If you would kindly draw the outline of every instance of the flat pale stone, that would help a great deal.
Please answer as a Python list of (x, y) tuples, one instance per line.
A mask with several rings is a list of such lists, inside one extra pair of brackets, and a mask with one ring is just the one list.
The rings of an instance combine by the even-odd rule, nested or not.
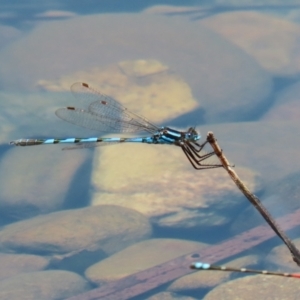
[[(188, 17), (177, 16), (169, 17), (145, 13), (130, 14), (102, 14), (76, 17), (69, 19), (44, 23), (34, 29), (27, 35), (2, 50), (0, 57), (0, 79), (6, 90), (16, 89), (14, 82), (18, 82), (18, 87), (23, 90), (37, 89), (41, 82), (52, 81), (63, 76), (74, 73), (79, 70), (87, 72), (96, 67), (102, 69), (114, 64), (127, 61), (156, 59), (188, 83), (193, 95), (205, 109), (205, 117), (207, 122), (222, 122), (230, 120), (244, 120), (252, 116), (253, 110), (264, 108), (272, 88), (272, 80), (269, 74), (262, 69), (255, 59), (237, 46), (207, 28), (199, 22), (191, 22)], [(170, 109), (163, 103), (168, 99), (172, 100), (179, 90), (174, 80), (165, 86), (165, 93), (158, 99), (162, 100), (155, 113), (160, 114), (160, 110)], [(151, 91), (154, 96), (164, 89), (156, 83)], [(181, 94), (183, 107), (186, 97), (186, 93)], [(198, 115), (191, 123), (197, 123)], [(99, 79), (94, 77), (91, 85)], [(90, 79), (84, 76), (79, 81)], [(117, 97), (113, 93), (107, 93)]]
[(296, 121), (300, 119), (300, 103), (299, 99), (300, 87), (300, 83), (298, 82), (295, 84), (290, 86), (282, 91), (276, 98), (275, 102), (273, 104), (262, 118), (263, 121), (269, 121), (273, 122), (280, 121), (290, 121), (294, 120)]
[[(290, 174), (277, 180), (272, 181), (268, 184), (264, 184), (264, 193), (261, 198), (262, 203), (273, 217), (274, 218), (278, 218), (293, 212), (299, 208), (300, 194), (300, 172), (289, 173)], [(239, 214), (235, 219), (232, 224), (232, 232), (237, 233), (248, 230), (256, 226), (267, 224), (264, 220), (253, 206), (249, 206), (248, 208), (241, 212)]]
[(0, 250), (8, 252), (16, 251), (22, 249), (28, 253), (44, 253), (50, 256), (58, 254), (76, 254), (81, 251), (93, 251), (100, 250), (107, 254), (115, 252), (136, 242), (148, 238), (151, 232), (151, 227), (146, 217), (133, 210), (116, 206), (100, 206), (78, 209), (61, 211), (40, 216), (8, 225), (0, 231)]
[[(184, 276), (177, 279), (170, 284), (167, 289), (168, 291), (181, 293), (188, 290), (192, 292), (194, 290), (201, 289), (205, 289), (214, 287), (224, 282), (230, 278), (233, 272), (218, 271), (208, 270), (200, 270), (193, 273)], [(258, 260), (257, 256), (253, 255), (243, 257), (233, 260), (229, 261), (222, 265), (239, 268), (246, 267), (250, 265), (256, 264)]]
[(67, 151), (61, 151), (60, 147), (54, 149), (50, 146), (22, 147), (12, 147), (12, 148), (5, 154), (0, 163), (0, 202), (1, 212), (9, 218), (18, 220), (34, 216), (43, 213), (52, 212), (63, 208), (65, 201), (65, 197), (68, 192), (74, 176), (78, 170), (86, 161), (90, 155), (87, 151), (74, 151), (71, 156)]
[[(101, 148), (100, 155), (96, 155), (93, 163), (94, 167), (92, 178), (93, 191), (92, 200), (92, 205), (114, 204), (132, 208), (146, 215), (159, 226), (172, 228), (183, 227), (187, 228), (198, 226), (203, 229), (207, 226), (221, 226), (229, 222), (230, 218), (226, 211), (234, 209), (240, 205), (240, 193), (236, 188), (227, 174), (222, 168), (216, 169), (196, 171), (192, 167), (182, 151), (179, 147), (164, 145), (133, 145), (124, 144)], [(252, 190), (259, 186), (258, 175), (249, 169), (241, 169), (240, 171), (244, 176), (247, 183)], [(219, 163), (216, 159), (214, 162)]]
[(197, 7), (186, 6), (170, 5), (153, 5), (143, 10), (143, 13), (154, 14), (165, 14), (186, 13), (196, 12), (200, 9)]
[(84, 292), (90, 289), (89, 283), (83, 278), (77, 274), (72, 272), (56, 270), (50, 270), (48, 271), (34, 272), (17, 275), (6, 280), (0, 281), (0, 296), (1, 300), (17, 300), (21, 299), (32, 300), (49, 300), (64, 299)]
[[(83, 80), (102, 94), (105, 94), (114, 98), (127, 108), (135, 113), (140, 114), (148, 118), (153, 122), (159, 123), (168, 118), (174, 118), (181, 114), (186, 113), (196, 108), (198, 105), (197, 101), (193, 97), (191, 89), (183, 79), (166, 65), (157, 60), (131, 60), (120, 62), (103, 68), (95, 67), (89, 70), (79, 71), (66, 76), (61, 76), (60, 80), (54, 81), (40, 80), (36, 85), (43, 90), (59, 92), (60, 91), (69, 91), (72, 84)], [(82, 107), (81, 105), (87, 106), (86, 98), (81, 101), (77, 99), (73, 99), (73, 103), (67, 104), (70, 106)], [(100, 124), (98, 129), (101, 131)]]
[(161, 292), (147, 298), (145, 299), (148, 300), (196, 300), (196, 298), (188, 296), (186, 296), (174, 293), (166, 292)]
[(1, 91), (0, 94), (1, 99), (0, 106), (1, 113), (0, 118), (1, 126), (0, 139), (0, 143), (8, 145), (8, 143), (12, 140), (23, 138), (31, 138), (36, 135), (38, 137), (49, 135), (49, 137), (53, 137), (62, 133), (61, 129), (61, 125), (54, 113), (57, 108), (62, 104), (64, 99), (67, 98), (70, 93), (56, 93), (55, 96), (51, 93), (25, 92), (16, 91), (12, 92), (7, 92)]
[[(205, 134), (209, 131), (213, 131), (214, 135), (223, 151), (226, 156), (232, 164), (235, 164), (236, 172), (240, 172), (240, 168), (248, 168), (260, 174), (262, 180), (269, 183), (275, 180), (279, 180), (286, 176), (299, 171), (300, 167), (300, 160), (295, 159), (298, 155), (300, 147), (300, 139), (297, 138), (300, 128), (298, 119), (284, 122), (279, 121), (269, 122), (249, 122), (205, 125), (201, 127), (201, 132)], [(246, 177), (240, 175), (242, 180), (246, 180)]]
[(4, 47), (6, 45), (10, 42), (14, 41), (15, 40), (19, 37), (21, 36), (21, 31), (12, 26), (0, 25), (0, 48)]
[(191, 241), (175, 239), (149, 239), (135, 244), (101, 261), (91, 266), (86, 271), (84, 276), (94, 283), (101, 284), (99, 283), (112, 281), (120, 279), (135, 273), (150, 268), (168, 261), (179, 256), (190, 253), (205, 246), (205, 244)]
[[(283, 244), (273, 248), (267, 256), (266, 261), (270, 262), (273, 264), (278, 265), (278, 269), (283, 271), (296, 273), (300, 273), (299, 270), (299, 266), (295, 263), (289, 250), (286, 246), (287, 245)], [(300, 238), (297, 238), (292, 240), (298, 250), (300, 247)]]
[(246, 300), (261, 299), (269, 299), (276, 300), (291, 299), (295, 300), (299, 298), (300, 290), (299, 283), (297, 279), (274, 276), (258, 275), (253, 276), (248, 276), (241, 278), (222, 284), (215, 288), (206, 295), (202, 300), (210, 300), (221, 299), (225, 300), (240, 299)]
[(40, 271), (46, 268), (49, 264), (49, 259), (41, 256), (36, 255), (22, 254), (18, 254), (0, 253), (0, 280), (17, 275), (17, 274), (38, 271)]
[(164, 65), (158, 61), (156, 60), (137, 60), (135, 61), (125, 61), (121, 62), (118, 64), (122, 72), (124, 72), (127, 76), (142, 77), (152, 75), (163, 72), (168, 70), (168, 66)]
[[(7, 150), (1, 158), (0, 165), (0, 203), (1, 213), (10, 221), (31, 217), (41, 213), (48, 213), (67, 207), (65, 200), (70, 191), (71, 187), (75, 184), (83, 190), (88, 182), (88, 177), (78, 180), (74, 176), (78, 174), (78, 170), (87, 164), (92, 154), (85, 150), (72, 152), (62, 151), (63, 146), (57, 145), (42, 145), (30, 147), (7, 146), (10, 141), (22, 138), (59, 138), (80, 135), (81, 130), (58, 119), (54, 112), (59, 106), (63, 106), (63, 100), (73, 97), (70, 92), (45, 93), (23, 92), (16, 92), (12, 93), (2, 92), (0, 96), (3, 101), (0, 101), (0, 109), (2, 113), (0, 117), (2, 128), (0, 135), (0, 144), (6, 144)], [(85, 198), (81, 203), (76, 203), (79, 207), (86, 203)], [(79, 197), (84, 193), (77, 193)]]
[(243, 49), (247, 53), (255, 58), (261, 65), (264, 68), (277, 76), (295, 75), (299, 73), (300, 67), (299, 45), (298, 41), (300, 37), (300, 25), (288, 21), (278, 17), (251, 11), (241, 11), (237, 12), (229, 12), (221, 14), (202, 20), (202, 24), (215, 31)]

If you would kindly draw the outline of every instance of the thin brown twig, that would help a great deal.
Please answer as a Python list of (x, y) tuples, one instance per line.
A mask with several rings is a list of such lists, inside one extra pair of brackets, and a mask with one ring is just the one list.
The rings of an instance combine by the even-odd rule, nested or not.
[(300, 266), (300, 253), (293, 242), (288, 237), (268, 211), (263, 205), (259, 199), (259, 198), (252, 194), (242, 181), (238, 176), (236, 172), (232, 168), (232, 167), (229, 163), (222, 150), (219, 146), (212, 132), (208, 132), (207, 137), (207, 141), (209, 142), (224, 168), (232, 179), (239, 189), (251, 203), (255, 207), (270, 226), (275, 232), (283, 241), (286, 245), (290, 251), (294, 261)]

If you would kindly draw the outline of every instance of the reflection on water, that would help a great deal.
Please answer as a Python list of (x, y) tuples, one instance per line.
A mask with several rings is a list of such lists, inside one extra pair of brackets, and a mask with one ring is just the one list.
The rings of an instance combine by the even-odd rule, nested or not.
[[(59, 107), (78, 104), (69, 91), (70, 84), (78, 81), (89, 82), (102, 92), (119, 100), (132, 111), (146, 116), (159, 125), (179, 126), (179, 131), (195, 125), (204, 142), (207, 131), (213, 131), (228, 157), (236, 166), (236, 171), (276, 217), (298, 210), (299, 138), (299, 52), (299, 10), (288, 6), (284, 12), (269, 10), (232, 9), (225, 13), (217, 7), (211, 7), (209, 16), (196, 17), (202, 7), (153, 7), (154, 2), (142, 2), (148, 9), (135, 14), (94, 14), (116, 9), (111, 2), (104, 7), (90, 5), (66, 7), (59, 3), (49, 3), (37, 7), (30, 1), (22, 12), (19, 6), (3, 2), (0, 18), (1, 53), (0, 58), (1, 113), (0, 210), (0, 295), (9, 295), (9, 299), (33, 298), (37, 290), (45, 296), (38, 299), (64, 299), (144, 271), (152, 274), (154, 267), (181, 256), (207, 249), (263, 223), (257, 213), (240, 194), (222, 169), (197, 171), (192, 168), (180, 148), (161, 145), (120, 145), (62, 152), (60, 145), (9, 148), (8, 141), (20, 138), (56, 138), (103, 136), (97, 132), (91, 132), (58, 120), (53, 112)], [(140, 289), (135, 299), (187, 298), (192, 299), (217, 299), (231, 291), (230, 299), (251, 297), (264, 298), (266, 294), (283, 298), (297, 289), (296, 280), (284, 278), (277, 279), (206, 271), (187, 274), (188, 264), (182, 270), (171, 274), (172, 282), (161, 286), (165, 278), (153, 275), (155, 289)], [(226, 264), (238, 267), (247, 266), (260, 269), (298, 270), (284, 246), (277, 237), (228, 259)], [(118, 6), (119, 11), (141, 11), (141, 3), (132, 2), (130, 6)], [(300, 235), (297, 228), (289, 235), (295, 239)], [(234, 245), (229, 243), (222, 251), (227, 252)], [(121, 288), (116, 282), (115, 291)]]

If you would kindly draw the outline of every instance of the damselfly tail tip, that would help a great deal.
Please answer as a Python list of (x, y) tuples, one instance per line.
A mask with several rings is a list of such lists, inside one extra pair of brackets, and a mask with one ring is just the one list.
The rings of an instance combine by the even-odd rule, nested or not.
[(17, 142), (15, 141), (11, 141), (10, 140), (9, 145), (17, 145)]
[(191, 270), (192, 269), (196, 269), (199, 270), (204, 269), (208, 269), (210, 268), (210, 264), (201, 262), (196, 262), (190, 265)]

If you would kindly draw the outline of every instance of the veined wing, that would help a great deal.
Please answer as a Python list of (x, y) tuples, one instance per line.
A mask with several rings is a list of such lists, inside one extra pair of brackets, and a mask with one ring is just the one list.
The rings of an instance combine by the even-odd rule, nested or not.
[(86, 104), (85, 109), (81, 108), (71, 107), (61, 108), (56, 111), (56, 115), (60, 118), (73, 124), (87, 128), (104, 132), (131, 132), (146, 131), (152, 133), (157, 131), (158, 127), (153, 124), (143, 117), (131, 112), (114, 99), (95, 90), (85, 83), (76, 83), (71, 86), (71, 90), (74, 96), (79, 99), (84, 101)]

